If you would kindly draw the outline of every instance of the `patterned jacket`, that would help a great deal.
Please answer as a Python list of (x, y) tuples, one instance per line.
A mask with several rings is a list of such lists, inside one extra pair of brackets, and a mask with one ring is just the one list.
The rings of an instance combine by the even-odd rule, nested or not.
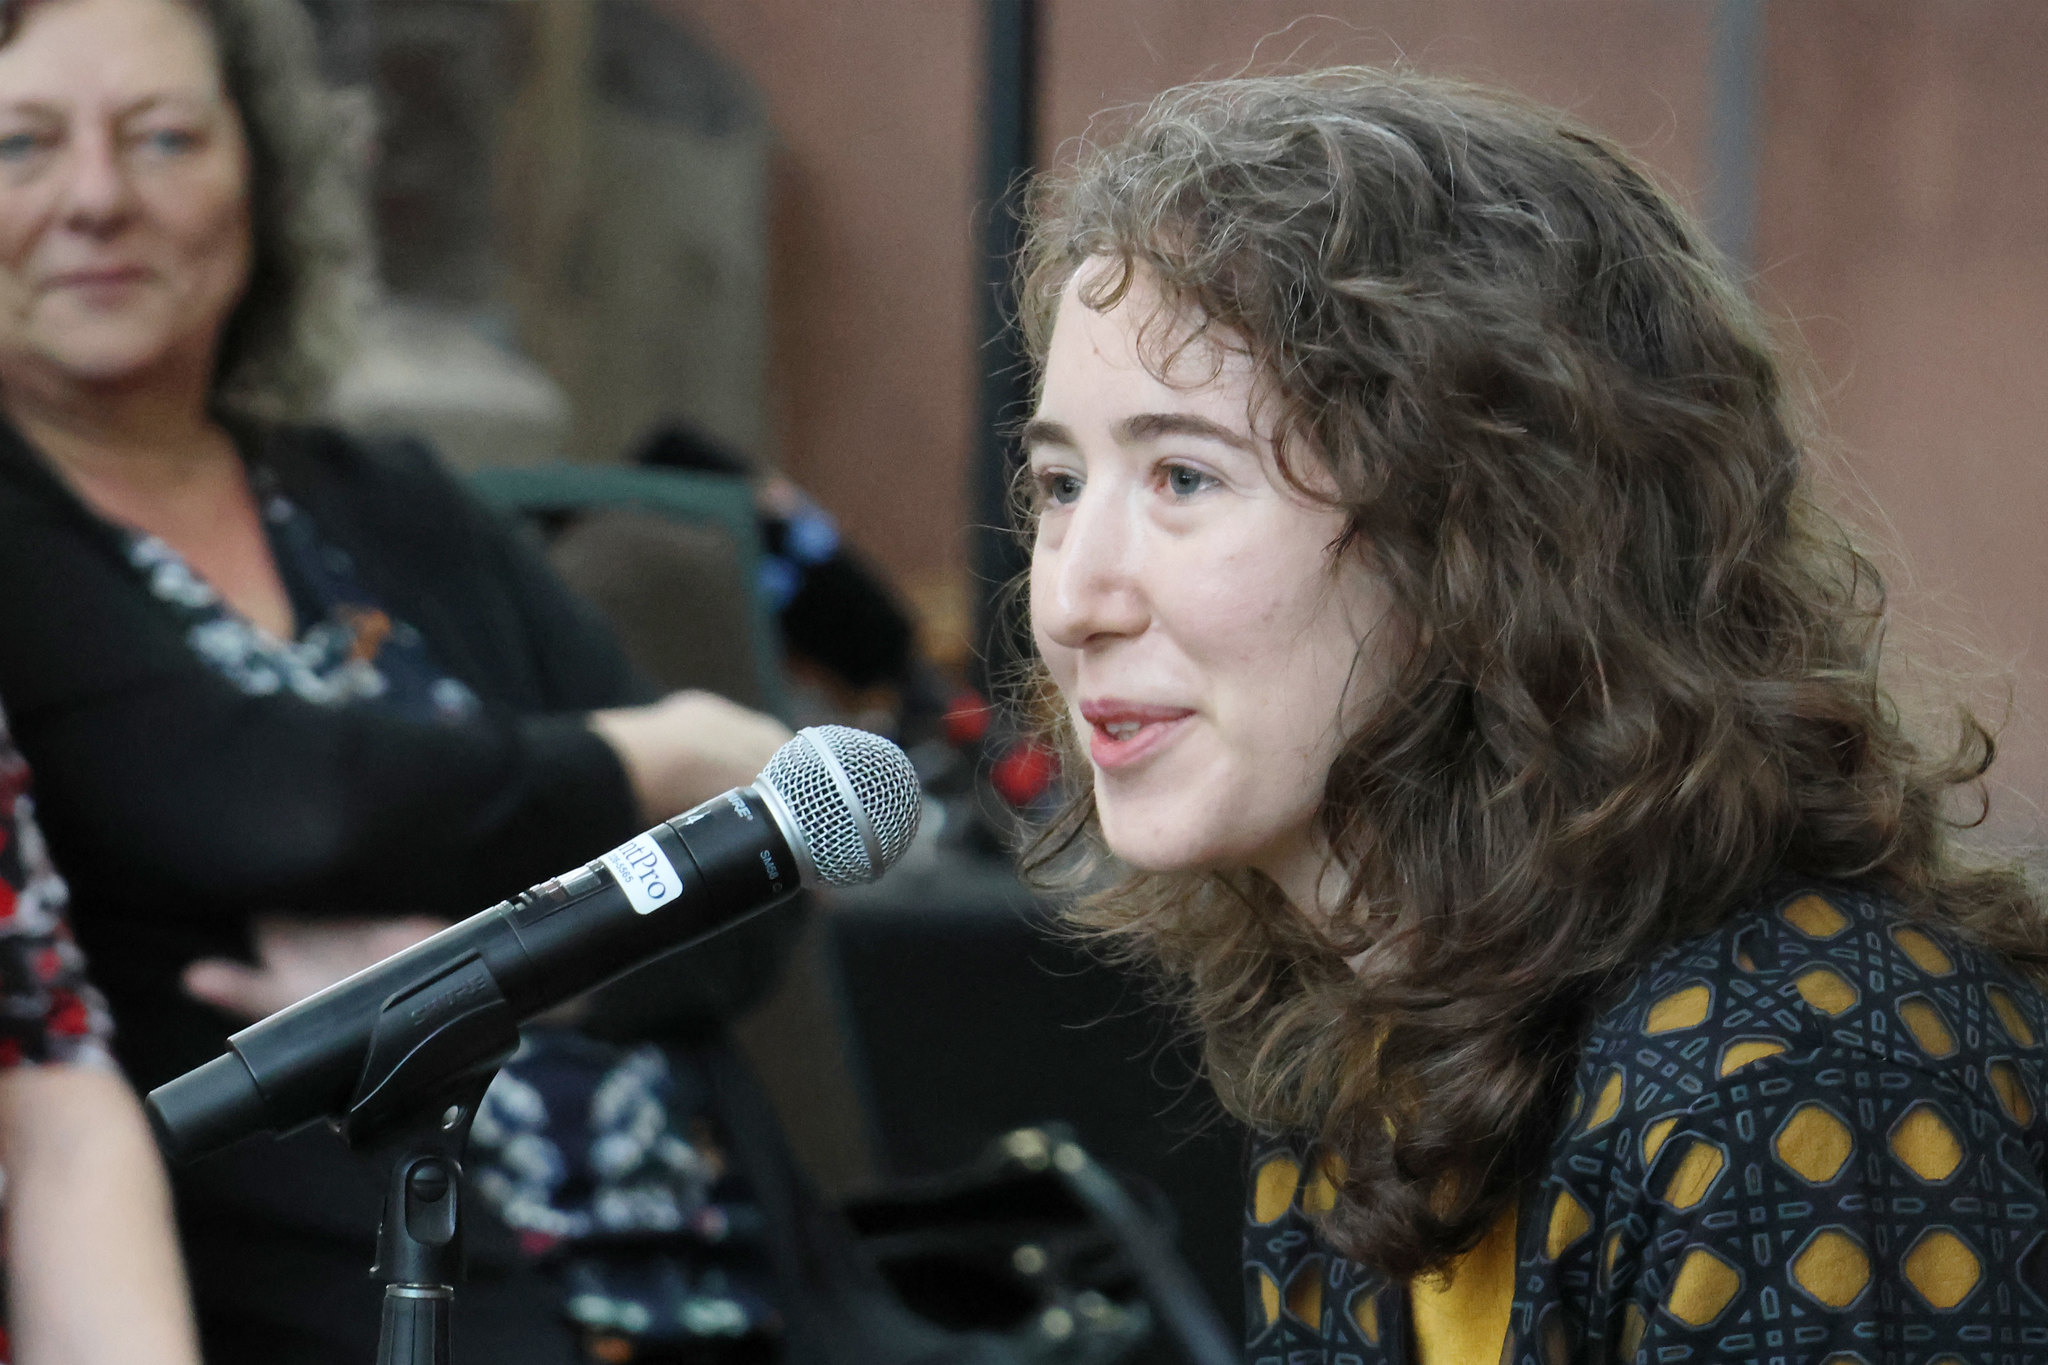
[(1665, 950), (1592, 1029), (1578, 1070), (1576, 1100), (1539, 1181), (1451, 1275), (1392, 1286), (1323, 1247), (1313, 1222), (1334, 1191), (1303, 1143), (1265, 1139), (1254, 1144), (1247, 1242), (1248, 1359), (1261, 1365), (1622, 1362), (1840, 1363), (2048, 1362), (2048, 1054), (2048, 999), (2000, 960), (1859, 890), (1801, 885), (1780, 889), (1715, 932)]

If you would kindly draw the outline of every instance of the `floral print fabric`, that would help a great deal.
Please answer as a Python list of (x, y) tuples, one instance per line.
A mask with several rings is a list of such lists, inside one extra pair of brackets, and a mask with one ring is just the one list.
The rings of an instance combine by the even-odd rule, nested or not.
[(4, 716), (0, 714), (0, 1068), (42, 1063), (88, 1063), (112, 1066), (105, 1048), (112, 1028), (104, 1003), (85, 979), (84, 959), (72, 938), (66, 919), (67, 893), (64, 882), (49, 862), (35, 819), (29, 769), (9, 737)]
[(568, 1292), (567, 1310), (593, 1341), (631, 1341), (640, 1352), (716, 1348), (725, 1356), (765, 1352), (780, 1332), (761, 1214), (712, 1117), (715, 1108), (706, 1075), (687, 1050), (609, 1046), (563, 1030), (530, 1030), (520, 1051), (489, 1089), (472, 1128), (470, 1165), (477, 1187), (532, 1252), (561, 1264)]
[(247, 695), (288, 693), (321, 706), (368, 702), (423, 720), (462, 721), (478, 711), (479, 701), (469, 687), (439, 670), (418, 630), (389, 616), (359, 580), (350, 555), (323, 542), (309, 517), (280, 492), (261, 465), (250, 474), (274, 557), (301, 623), (297, 637), (280, 641), (239, 614), (161, 538), (139, 532), (127, 533), (127, 558), (154, 596), (186, 618), (186, 640), (192, 651)]

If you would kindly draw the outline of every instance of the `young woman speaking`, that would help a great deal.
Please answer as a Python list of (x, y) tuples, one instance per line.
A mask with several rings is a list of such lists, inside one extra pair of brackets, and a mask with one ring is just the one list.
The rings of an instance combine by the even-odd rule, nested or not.
[(1107, 855), (1079, 921), (1172, 981), (1202, 1033), (1214, 1085), (1254, 1130), (1246, 1258), (1251, 1359), (1262, 1361), (1896, 1361), (2048, 1359), (2048, 1195), (2043, 1176), (2044, 915), (2020, 874), (1954, 852), (1945, 800), (1989, 763), (1989, 735), (1966, 718), (1959, 749), (1930, 752), (1904, 731), (1878, 680), (1882, 584), (1810, 495), (1800, 422), (1763, 329), (1683, 214), (1624, 153), (1558, 115), (1458, 87), (1362, 69), (1192, 86), (1162, 95), (1125, 136), (1042, 188), (1024, 269), (1042, 389), (1025, 434), (1033, 492), (1030, 607), (1053, 728), (1078, 783), (1038, 856)]

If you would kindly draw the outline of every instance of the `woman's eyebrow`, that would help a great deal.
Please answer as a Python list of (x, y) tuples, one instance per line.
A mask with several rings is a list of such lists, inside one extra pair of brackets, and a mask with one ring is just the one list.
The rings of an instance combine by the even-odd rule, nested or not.
[(181, 108), (193, 112), (204, 112), (214, 103), (205, 91), (174, 89), (148, 93), (128, 102), (116, 111), (116, 118), (124, 121), (168, 107), (176, 110)]
[(1248, 453), (1257, 453), (1257, 447), (1249, 436), (1207, 418), (1183, 412), (1137, 413), (1116, 423), (1115, 434), (1120, 444), (1135, 444), (1171, 436), (1187, 436), (1216, 441)]
[[(212, 103), (203, 92), (174, 90), (149, 93), (129, 101), (113, 112), (115, 120), (124, 122), (162, 107), (185, 108), (203, 113)], [(36, 94), (27, 94), (10, 98), (0, 96), (0, 111), (61, 121), (70, 110), (61, 100)]]
[(1019, 446), (1025, 452), (1042, 445), (1060, 446), (1071, 449), (1076, 447), (1077, 443), (1071, 430), (1062, 423), (1042, 418), (1032, 418), (1024, 424), (1019, 433)]

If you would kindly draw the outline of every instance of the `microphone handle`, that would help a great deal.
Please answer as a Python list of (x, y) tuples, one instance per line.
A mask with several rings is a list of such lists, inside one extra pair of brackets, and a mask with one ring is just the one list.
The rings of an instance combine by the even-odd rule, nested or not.
[[(194, 1159), (260, 1129), (286, 1133), (323, 1118), (339, 1121), (364, 1101), (383, 1076), (369, 1070), (372, 1052), (384, 1030), (405, 1041), (442, 1037), (440, 1049), (404, 1080), (408, 1089), (424, 1079), (446, 1079), (501, 1057), (511, 1027), (674, 949), (702, 939), (794, 893), (801, 885), (797, 861), (769, 805), (754, 787), (733, 790), (650, 830), (600, 859), (500, 903), (231, 1036), (229, 1053), (151, 1092), (146, 1104), (164, 1150), (176, 1160)], [(481, 1009), (503, 1014), (502, 1027), (468, 1031), (477, 1042), (464, 1044), (458, 1016)], [(386, 1113), (404, 1098), (382, 1093), (377, 1107)]]

